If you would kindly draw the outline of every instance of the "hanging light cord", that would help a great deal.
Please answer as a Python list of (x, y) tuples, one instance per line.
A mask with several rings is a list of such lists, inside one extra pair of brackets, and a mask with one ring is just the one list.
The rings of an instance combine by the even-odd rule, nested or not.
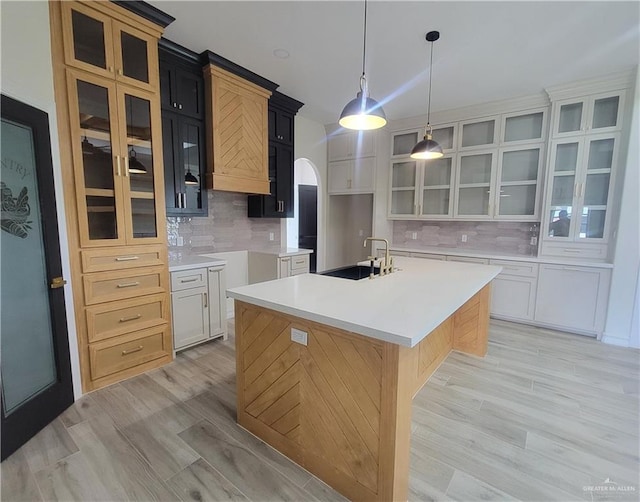
[(363, 39), (363, 51), (362, 70), (362, 74), (360, 78), (360, 90), (366, 95), (368, 90), (367, 88), (365, 72), (366, 50), (366, 41), (367, 19), (367, 0), (365, 0), (364, 5), (364, 16)]
[(428, 103), (428, 107), (427, 126), (427, 130), (430, 126), (430, 103), (431, 99), (432, 77), (432, 73), (433, 51), (433, 42), (430, 42), (431, 46), (431, 50), (429, 72), (429, 80)]

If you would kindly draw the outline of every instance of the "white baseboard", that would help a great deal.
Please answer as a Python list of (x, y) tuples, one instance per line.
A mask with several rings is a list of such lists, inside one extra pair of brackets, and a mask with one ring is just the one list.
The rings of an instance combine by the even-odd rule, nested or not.
[(618, 346), (625, 347), (629, 347), (629, 340), (611, 336), (607, 335), (603, 335), (601, 340), (603, 343)]

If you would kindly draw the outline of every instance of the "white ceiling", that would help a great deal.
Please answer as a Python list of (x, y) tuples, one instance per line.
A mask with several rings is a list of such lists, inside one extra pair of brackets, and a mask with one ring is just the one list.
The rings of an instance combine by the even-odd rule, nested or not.
[[(372, 1), (368, 5), (367, 75), (371, 97), (383, 103), (388, 118), (395, 119), (426, 114), (429, 45), (425, 40), (426, 31), (441, 31), (441, 39), (434, 44), (432, 112), (507, 98), (537, 94), (546, 87), (631, 68), (639, 63), (640, 45), (640, 2), (580, 2), (486, 2)], [(335, 123), (343, 107), (357, 92), (362, 63), (363, 1), (169, 1), (151, 0), (152, 4), (177, 18), (166, 30), (164, 36), (197, 52), (208, 49), (280, 85), (278, 90), (305, 103), (300, 114), (324, 124)], [(275, 49), (286, 49), (291, 55), (286, 60), (272, 55)]]

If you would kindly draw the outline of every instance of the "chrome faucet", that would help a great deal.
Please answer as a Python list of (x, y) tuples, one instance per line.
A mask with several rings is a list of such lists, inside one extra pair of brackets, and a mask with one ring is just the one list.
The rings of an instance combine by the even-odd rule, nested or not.
[[(384, 242), (385, 246), (385, 259), (384, 266), (381, 266), (380, 276), (390, 273), (392, 273), (393, 269), (392, 259), (389, 254), (389, 244), (387, 239), (381, 238), (368, 237), (364, 239), (363, 247), (366, 247), (368, 241), (377, 241)], [(374, 259), (373, 254), (373, 247), (372, 249), (372, 254), (370, 259)]]

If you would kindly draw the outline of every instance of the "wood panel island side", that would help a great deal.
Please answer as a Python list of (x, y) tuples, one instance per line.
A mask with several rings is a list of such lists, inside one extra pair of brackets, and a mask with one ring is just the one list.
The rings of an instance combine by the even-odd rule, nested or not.
[(226, 293), (235, 300), (237, 384), (237, 422), (242, 426), (314, 474), (351, 500), (366, 501), (407, 500), (408, 492), (412, 399), (452, 349), (482, 357), (486, 354), (489, 316), (490, 282), (501, 271), (500, 267), (404, 258), (397, 258), (398, 271), (384, 277), (357, 281), (310, 274), (230, 289)]

